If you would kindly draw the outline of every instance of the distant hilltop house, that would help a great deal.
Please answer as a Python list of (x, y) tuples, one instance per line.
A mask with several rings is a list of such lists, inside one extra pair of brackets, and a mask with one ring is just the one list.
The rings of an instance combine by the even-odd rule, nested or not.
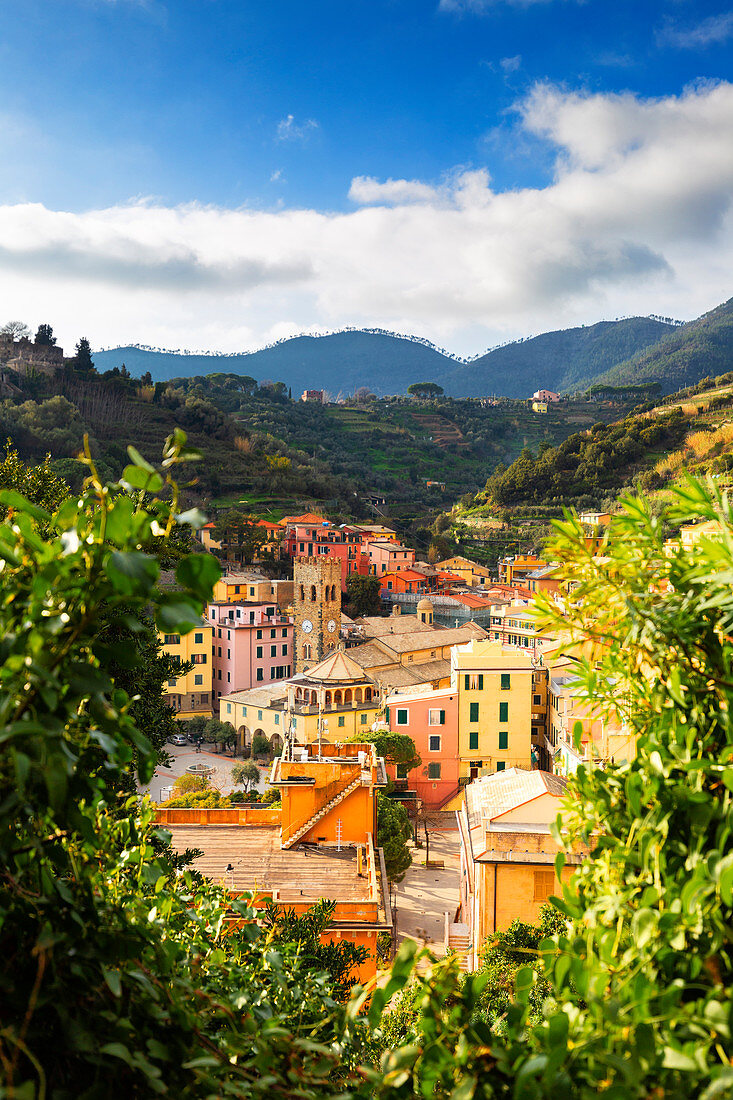
[(0, 334), (0, 362), (3, 366), (20, 374), (42, 373), (51, 375), (64, 366), (64, 360), (63, 349), (57, 346), (46, 344), (38, 344), (25, 337), (15, 340), (11, 334)]
[(311, 403), (324, 404), (325, 398), (325, 394), (323, 390), (305, 389), (301, 396), (301, 401)]
[(533, 400), (547, 403), (560, 402), (560, 395), (552, 391), (541, 389), (534, 392), (532, 396)]
[(426, 482), (426, 487), (429, 489), (438, 489), (443, 492), (447, 491), (446, 490), (446, 483), (441, 481), (428, 479)]
[(532, 400), (532, 410), (537, 413), (544, 414), (548, 413), (548, 404), (546, 401)]

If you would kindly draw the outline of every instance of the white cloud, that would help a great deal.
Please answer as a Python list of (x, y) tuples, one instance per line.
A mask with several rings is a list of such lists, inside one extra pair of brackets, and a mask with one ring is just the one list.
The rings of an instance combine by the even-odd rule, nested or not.
[(297, 122), (292, 114), (289, 114), (278, 123), (276, 132), (277, 140), (282, 141), (304, 141), (315, 131), (319, 129), (319, 123), (313, 119), (307, 119), (302, 122)]
[(521, 66), (522, 59), (521, 55), (514, 55), (514, 56), (502, 58), (499, 63), (502, 70), (506, 75), (517, 71)]
[(709, 46), (723, 43), (733, 36), (733, 10), (708, 17), (697, 24), (685, 27), (668, 21), (657, 34), (657, 40), (660, 45), (666, 45), (681, 49), (703, 49)]
[(458, 169), (442, 181), (353, 179), (350, 195), (359, 208), (347, 211), (225, 209), (194, 204), (169, 208), (151, 201), (79, 213), (50, 210), (38, 204), (0, 205), (0, 283), (4, 316), (51, 322), (67, 347), (85, 333), (96, 346), (137, 341), (163, 346), (239, 350), (258, 346), (278, 334), (333, 329), (349, 324), (377, 326), (422, 334), (465, 355), (505, 338), (619, 315), (654, 312), (690, 318), (730, 296), (733, 261), (733, 83), (689, 88), (676, 97), (645, 101), (632, 95), (586, 95), (539, 84), (517, 106), (517, 137), (544, 141), (555, 154), (554, 175), (545, 186), (495, 192), (487, 171)]
[(440, 11), (462, 14), (467, 13), (480, 14), (503, 2), (513, 6), (526, 7), (539, 3), (548, 3), (552, 0), (439, 0), (438, 9)]

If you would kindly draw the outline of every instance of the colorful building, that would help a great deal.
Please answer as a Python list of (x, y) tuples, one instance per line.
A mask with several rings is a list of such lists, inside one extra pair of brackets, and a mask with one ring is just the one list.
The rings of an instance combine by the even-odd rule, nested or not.
[(388, 573), (390, 574), (412, 569), (415, 561), (415, 550), (404, 546), (397, 542), (376, 539), (367, 543), (365, 549), (369, 562), (369, 572), (373, 575), (381, 576)]
[(439, 810), (459, 792), (458, 733), (458, 691), (448, 688), (435, 690), (427, 689), (389, 695), (386, 700), (385, 721), (390, 731), (408, 735), (414, 742), (422, 761), (421, 766), (409, 772), (403, 766), (387, 766), (390, 777), (399, 784), (404, 781), (414, 790), (426, 809)]
[(437, 568), (450, 574), (460, 576), (466, 585), (472, 586), (491, 582), (491, 574), (489, 569), (461, 556), (455, 556), (437, 563)]
[(203, 619), (201, 624), (187, 634), (158, 632), (160, 652), (177, 658), (183, 663), (193, 663), (193, 668), (189, 672), (168, 680), (164, 694), (164, 701), (173, 708), (178, 719), (185, 720), (201, 716), (208, 718), (212, 716), (213, 699), (211, 649), (212, 645), (212, 627)]
[(238, 602), (247, 600), (254, 601), (265, 601), (272, 598), (272, 583), (269, 578), (255, 572), (238, 571), (225, 573), (214, 583), (212, 595), (214, 603)]
[[(567, 776), (574, 773), (580, 765), (597, 765), (607, 762), (622, 763), (634, 758), (636, 751), (636, 735), (628, 729), (618, 714), (607, 717), (599, 714), (590, 702), (581, 697), (581, 683), (568, 667), (551, 669), (548, 688), (547, 748), (555, 773)], [(579, 743), (576, 743), (576, 729), (580, 726)]]
[(554, 403), (560, 401), (560, 395), (552, 391), (545, 389), (541, 389), (534, 392), (532, 396), (535, 400), (546, 403)]
[(412, 569), (405, 569), (404, 571), (385, 573), (380, 576), (381, 589), (383, 593), (426, 593), (430, 587), (429, 581), (425, 574)]
[(500, 583), (511, 587), (520, 584), (524, 585), (527, 574), (543, 567), (548, 564), (545, 560), (535, 556), (527, 555), (508, 556), (498, 561), (498, 578)]
[(467, 782), (481, 775), (515, 767), (532, 768), (532, 707), (534, 662), (528, 653), (504, 647), (498, 642), (488, 641), (471, 641), (452, 650), (452, 685), (459, 693), (459, 765), (461, 781)]
[(286, 526), (282, 542), (282, 553), (295, 560), (323, 556), (339, 560), (341, 572), (341, 590), (345, 591), (347, 577), (353, 574), (367, 575), (369, 571), (369, 560), (363, 549), (360, 529), (347, 525), (338, 526), (320, 518), (317, 522), (311, 521), (302, 522), (298, 521), (289, 522)]
[(213, 630), (211, 642), (213, 688), (216, 699), (233, 691), (247, 689), (258, 684), (284, 679), (292, 675), (293, 655), (293, 624), (290, 619), (281, 615), (275, 603), (233, 603), (210, 603), (207, 607), (206, 617)]
[(393, 933), (389, 891), (382, 851), (376, 847), (376, 791), (387, 784), (384, 766), (370, 743), (335, 744), (322, 751), (288, 741), (272, 769), (269, 783), (281, 791), (280, 808), (158, 809), (157, 820), (170, 831), (175, 851), (198, 850), (193, 866), (208, 878), (222, 885), (233, 899), (253, 890), (255, 907), (266, 898), (299, 915), (323, 898), (336, 902), (331, 924), (323, 935), (326, 942), (348, 942), (367, 947), (369, 956), (356, 975), (362, 983), (375, 976), (377, 969), (377, 938), (381, 932)]
[(286, 682), (223, 695), (219, 701), (221, 719), (231, 723), (237, 731), (239, 747), (250, 746), (254, 736), (264, 736), (277, 751), (289, 734), (302, 744), (325, 743), (362, 737), (375, 723), (380, 706), (379, 686), (347, 653), (337, 650), (323, 661)]
[[(481, 777), (466, 787), (464, 808), (457, 813), (461, 846), (459, 919), (450, 927), (449, 939), (465, 944), (469, 971), (479, 968), (482, 947), (495, 932), (506, 930), (514, 920), (532, 923), (537, 921), (541, 906), (561, 891), (554, 864), (559, 848), (551, 833), (551, 826), (561, 812), (567, 783), (563, 778), (541, 771), (524, 771), (513, 768), (496, 774)], [(561, 879), (566, 882), (583, 856), (568, 852)]]

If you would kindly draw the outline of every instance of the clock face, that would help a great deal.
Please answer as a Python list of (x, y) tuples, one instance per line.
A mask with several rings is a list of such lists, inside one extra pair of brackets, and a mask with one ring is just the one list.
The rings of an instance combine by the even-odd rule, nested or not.
[(336, 623), (334, 619), (330, 619), (327, 624), (328, 631), (332, 633), (336, 630)]
[(309, 634), (313, 631), (313, 625), (311, 621), (307, 619), (305, 619), (302, 624), (302, 628), (304, 633)]

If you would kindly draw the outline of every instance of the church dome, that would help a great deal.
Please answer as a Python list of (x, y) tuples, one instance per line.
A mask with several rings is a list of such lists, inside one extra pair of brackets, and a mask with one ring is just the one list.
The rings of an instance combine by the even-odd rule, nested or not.
[(432, 602), (426, 598), (423, 598), (418, 602), (417, 607), (418, 612), (422, 611), (426, 611), (433, 612), (434, 608)]

